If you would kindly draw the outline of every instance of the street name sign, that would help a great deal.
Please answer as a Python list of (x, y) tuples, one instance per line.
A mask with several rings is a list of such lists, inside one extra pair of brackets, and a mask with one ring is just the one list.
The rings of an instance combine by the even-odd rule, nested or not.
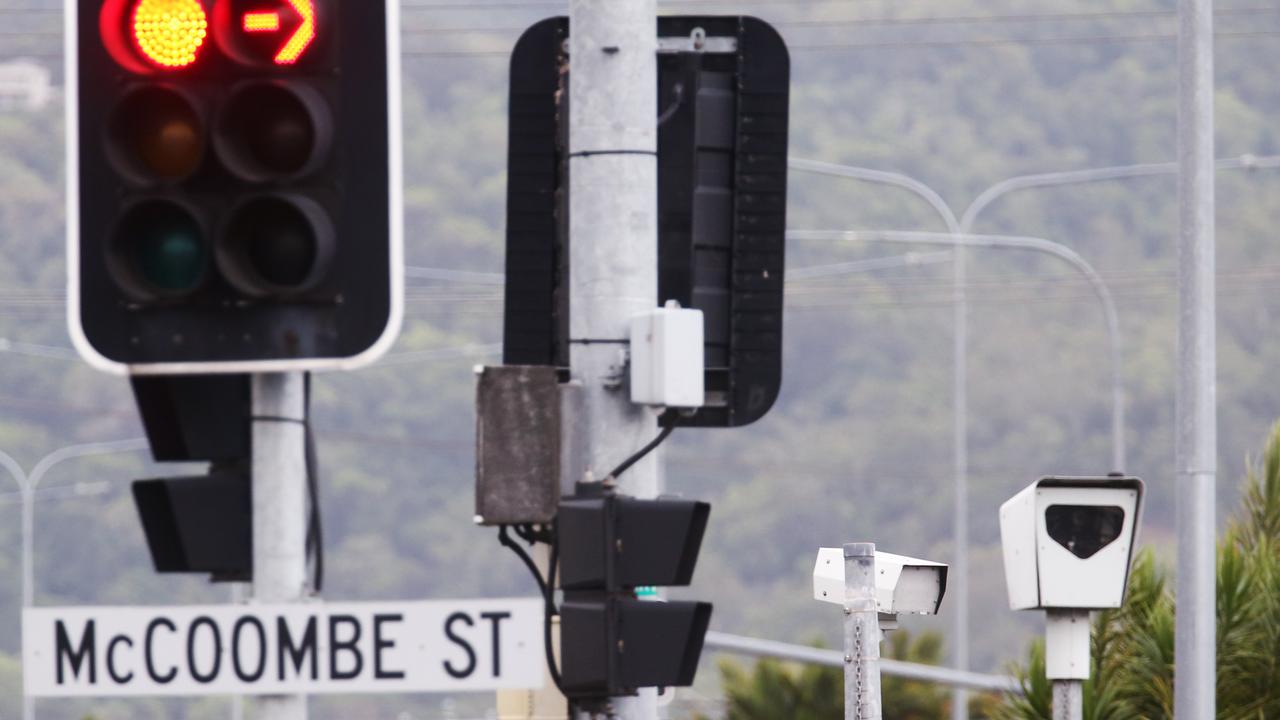
[(461, 692), (539, 688), (543, 682), (544, 601), (537, 599), (484, 599), (439, 601), (272, 605), (233, 605), (157, 607), (81, 607), (25, 609), (23, 616), (23, 662), (26, 693), (35, 697), (83, 697), (369, 693)]

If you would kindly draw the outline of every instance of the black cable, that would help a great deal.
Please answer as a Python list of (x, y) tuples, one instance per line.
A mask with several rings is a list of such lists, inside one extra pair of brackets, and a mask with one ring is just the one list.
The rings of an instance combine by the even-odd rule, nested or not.
[(544, 648), (548, 670), (556, 687), (564, 694), (562, 679), (559, 668), (555, 660), (552, 631), (552, 621), (555, 614), (554, 597), (556, 576), (559, 557), (559, 535), (553, 531), (547, 583), (545, 587)]
[[(559, 549), (557, 535), (553, 530), (549, 532), (551, 543), (550, 567), (545, 580), (527, 551), (509, 537), (507, 525), (500, 525), (499, 530), (499, 541), (502, 545), (511, 549), (521, 560), (530, 572), (538, 586), (544, 602), (544, 650), (548, 670), (556, 687), (563, 692), (560, 672), (555, 660), (551, 627), (552, 621), (556, 614), (554, 594), (555, 590), (555, 580)], [(532, 528), (522, 528), (516, 526), (517, 532), (532, 532)]]
[(672, 434), (675, 428), (674, 423), (664, 428), (653, 441), (649, 443), (610, 472), (607, 478), (615, 480), (634, 465), (655, 449)]
[(531, 556), (526, 551), (510, 538), (507, 525), (501, 525), (499, 528), (499, 543), (512, 550), (521, 560), (525, 565), (533, 577), (538, 586), (540, 594), (545, 598), (547, 594), (546, 583), (537, 568)]
[(306, 538), (306, 553), (313, 562), (313, 572), (312, 589), (317, 594), (322, 591), (324, 582), (324, 557), (322, 517), (320, 505), (320, 496), (317, 453), (314, 433), (311, 423), (311, 390), (312, 376), (308, 372), (305, 376), (304, 402), (305, 468), (310, 509)]

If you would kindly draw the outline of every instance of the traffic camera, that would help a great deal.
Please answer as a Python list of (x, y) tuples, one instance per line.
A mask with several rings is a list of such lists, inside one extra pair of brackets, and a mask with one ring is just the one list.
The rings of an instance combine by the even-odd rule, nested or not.
[(1141, 507), (1144, 486), (1141, 479), (1114, 475), (1105, 477), (1046, 477), (1032, 484), (1003, 504), (1000, 510), (1001, 535), (1011, 609), (1045, 609), (1046, 617), (1045, 672), (1051, 680), (1086, 680), (1090, 674), (1090, 610), (1120, 607), (1125, 597)]
[[(882, 615), (916, 614), (929, 615), (938, 613), (946, 588), (948, 566), (937, 562), (877, 551), (875, 555), (877, 610)], [(813, 590), (815, 600), (843, 605), (845, 601), (845, 559), (843, 548), (820, 548), (813, 573)]]
[(1000, 524), (1010, 609), (1099, 609), (1120, 607), (1124, 599), (1143, 494), (1143, 481), (1129, 477), (1046, 477), (1032, 484), (1003, 504), (1000, 510)]

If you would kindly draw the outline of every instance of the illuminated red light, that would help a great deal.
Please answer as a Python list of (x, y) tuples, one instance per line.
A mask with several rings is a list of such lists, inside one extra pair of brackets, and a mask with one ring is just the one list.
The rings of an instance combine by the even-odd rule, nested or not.
[(247, 32), (277, 32), (280, 28), (280, 20), (279, 13), (273, 12), (251, 12), (244, 15), (243, 29)]
[(131, 18), (131, 26), (134, 42), (145, 58), (156, 65), (165, 68), (179, 68), (188, 66), (195, 62), (199, 51), (208, 34), (208, 21), (204, 8), (198, 0), (139, 0), (135, 6)]
[(316, 14), (314, 0), (288, 0), (289, 4), (301, 19), (301, 25), (280, 50), (275, 57), (275, 63), (281, 65), (290, 65), (296, 63), (316, 37)]

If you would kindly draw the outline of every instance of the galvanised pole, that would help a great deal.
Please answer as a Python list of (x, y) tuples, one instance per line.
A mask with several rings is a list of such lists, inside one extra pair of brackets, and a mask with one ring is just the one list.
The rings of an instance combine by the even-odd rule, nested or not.
[(1216, 589), (1215, 525), (1217, 450), (1216, 415), (1215, 222), (1213, 28), (1213, 0), (1179, 0), (1178, 62), (1179, 68), (1178, 158), (1179, 241), (1178, 264), (1179, 307), (1178, 372), (1175, 419), (1176, 507), (1177, 548), (1175, 652), (1175, 719), (1198, 720), (1216, 717)]
[[(571, 403), (564, 422), (566, 447), (575, 448), (569, 466), (576, 479), (589, 477), (603, 481), (614, 467), (650, 442), (658, 430), (654, 411), (631, 403), (622, 378), (632, 316), (657, 308), (657, 10), (655, 0), (570, 0), (569, 150), (569, 263), (569, 338), (571, 378), (581, 386), (580, 402)], [(660, 455), (651, 453), (620, 478), (622, 493), (641, 498), (654, 498), (660, 490)], [(638, 696), (611, 698), (611, 717), (620, 720), (653, 720), (658, 717), (656, 689), (644, 689)]]

